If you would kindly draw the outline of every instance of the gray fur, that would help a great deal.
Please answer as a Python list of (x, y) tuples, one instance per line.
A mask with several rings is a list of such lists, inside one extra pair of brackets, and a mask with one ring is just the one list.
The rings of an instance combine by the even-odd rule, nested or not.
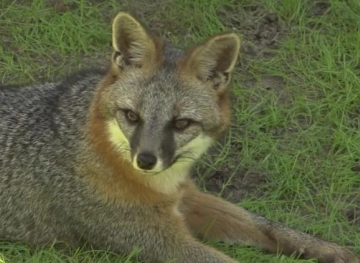
[[(68, 240), (77, 239), (76, 234), (77, 230), (71, 219), (76, 210), (70, 205), (77, 203), (81, 206), (87, 204), (79, 193), (86, 192), (86, 188), (74, 174), (74, 167), (79, 150), (79, 146), (84, 139), (83, 129), (86, 122), (89, 106), (95, 90), (96, 84), (102, 76), (101, 72), (96, 71), (81, 74), (60, 82), (23, 87), (0, 87), (0, 150), (0, 212), (0, 239), (24, 241), (32, 243), (42, 243), (51, 242), (55, 240)], [(73, 185), (74, 189), (67, 187)]]
[[(90, 151), (85, 133), (89, 116), (89, 109), (97, 90), (99, 81), (105, 76), (103, 71), (91, 71), (77, 74), (63, 81), (23, 87), (0, 87), (0, 239), (25, 242), (32, 244), (47, 244), (57, 241), (63, 241), (75, 245), (81, 245), (85, 242), (97, 248), (108, 249), (121, 253), (130, 253), (134, 247), (140, 246), (147, 258), (155, 261), (183, 257), (184, 262), (188, 253), (196, 255), (200, 261), (206, 254), (211, 262), (218, 262), (222, 256), (212, 255), (204, 248), (184, 243), (183, 255), (174, 254), (179, 243), (175, 241), (176, 236), (169, 234), (178, 232), (160, 206), (151, 208), (127, 204), (121, 205), (108, 202), (97, 194), (94, 188), (88, 185), (78, 173), (76, 168), (89, 160), (96, 166), (99, 157), (88, 151), (85, 155), (83, 150)], [(163, 68), (155, 75), (147, 79), (141, 78), (139, 73), (135, 79), (125, 77), (114, 84), (110, 105), (120, 106), (127, 99), (138, 105), (136, 110), (140, 111), (143, 119), (149, 120), (147, 137), (153, 132), (158, 132), (176, 114), (172, 111), (174, 103), (183, 102), (188, 111), (187, 116), (191, 115), (194, 119), (198, 118), (199, 124), (194, 128), (195, 132), (206, 131), (214, 127), (214, 122), (206, 122), (205, 119), (214, 114), (217, 109), (206, 98), (207, 94), (199, 91), (189, 92), (186, 88), (182, 89), (172, 69), (170, 60), (167, 69)], [(178, 58), (183, 52), (174, 49), (164, 52), (171, 58)], [(143, 225), (145, 218), (152, 218), (152, 223)], [(188, 137), (177, 140), (188, 140), (194, 136), (191, 132)], [(158, 230), (159, 226), (163, 226), (167, 231)], [(130, 137), (131, 132), (122, 127)], [(154, 133), (154, 139), (159, 140)]]

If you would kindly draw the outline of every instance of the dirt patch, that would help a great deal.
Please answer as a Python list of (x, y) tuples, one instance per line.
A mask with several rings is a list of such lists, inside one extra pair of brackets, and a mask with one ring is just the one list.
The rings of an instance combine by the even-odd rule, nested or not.
[(246, 198), (260, 195), (258, 187), (266, 183), (266, 180), (262, 173), (258, 173), (253, 171), (250, 172), (240, 171), (234, 174), (229, 167), (223, 166), (225, 167), (221, 167), (208, 176), (204, 184), (204, 188), (208, 191), (214, 193), (221, 193), (222, 197), (232, 202), (238, 202)]
[[(277, 98), (277, 103), (282, 104), (289, 103), (294, 95), (294, 94), (286, 89), (286, 84), (284, 79), (278, 76), (261, 76), (257, 79), (252, 78), (244, 81), (244, 87), (250, 89), (254, 88), (257, 89), (256, 93), (258, 98), (253, 102), (257, 104), (259, 100), (263, 98), (269, 98), (269, 96), (273, 96)], [(250, 101), (255, 99), (252, 98), (249, 98)]]
[(328, 10), (330, 6), (330, 3), (328, 2), (317, 2), (319, 3), (314, 3), (312, 10), (312, 14), (315, 16), (321, 16), (325, 14)]
[(59, 13), (64, 13), (73, 10), (77, 8), (77, 4), (75, 3), (67, 3), (67, 1), (61, 0), (50, 0), (49, 3), (50, 6)]
[(236, 9), (229, 9), (225, 10), (219, 14), (224, 24), (229, 28), (240, 32), (243, 36), (242, 49), (242, 53), (245, 59), (248, 58), (252, 58), (260, 56), (264, 56), (266, 57), (271, 56), (272, 50), (279, 46), (279, 40), (285, 33), (287, 29), (283, 23), (281, 23), (277, 13), (272, 11), (266, 10), (259, 6), (253, 5), (247, 7)]
[[(215, 167), (203, 165), (200, 164), (197, 168), (198, 176), (193, 174), (193, 177), (199, 187), (210, 193), (217, 194), (231, 202), (238, 202), (244, 199), (266, 195), (266, 186), (268, 182), (267, 179), (266, 172), (259, 169), (244, 170), (241, 165), (240, 153), (242, 149), (241, 143), (234, 141), (230, 141), (231, 146), (231, 150), (226, 157), (227, 161), (223, 162)], [(221, 147), (210, 148), (206, 163), (215, 163), (217, 158), (221, 153)], [(226, 136), (223, 136), (220, 140), (221, 145), (225, 144)], [(240, 132), (235, 129), (231, 128), (235, 132)]]
[(353, 209), (350, 209), (346, 211), (346, 216), (348, 220), (350, 223), (355, 225), (360, 226), (360, 204), (359, 202), (358, 206)]

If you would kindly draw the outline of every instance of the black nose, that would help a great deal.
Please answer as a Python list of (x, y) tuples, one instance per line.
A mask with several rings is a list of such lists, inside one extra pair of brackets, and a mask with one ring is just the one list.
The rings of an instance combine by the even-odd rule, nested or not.
[(137, 163), (138, 167), (144, 170), (151, 170), (155, 165), (157, 161), (157, 158), (153, 154), (146, 152), (142, 153), (140, 153), (137, 157)]

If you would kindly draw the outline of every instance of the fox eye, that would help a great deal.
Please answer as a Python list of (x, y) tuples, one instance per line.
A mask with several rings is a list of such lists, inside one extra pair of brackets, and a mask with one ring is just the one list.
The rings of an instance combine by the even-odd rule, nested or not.
[(175, 120), (174, 125), (174, 127), (178, 130), (185, 130), (191, 123), (192, 122), (188, 119), (178, 119), (180, 120)]
[(135, 123), (139, 121), (139, 116), (137, 114), (130, 110), (125, 110), (124, 112), (127, 120), (130, 122)]

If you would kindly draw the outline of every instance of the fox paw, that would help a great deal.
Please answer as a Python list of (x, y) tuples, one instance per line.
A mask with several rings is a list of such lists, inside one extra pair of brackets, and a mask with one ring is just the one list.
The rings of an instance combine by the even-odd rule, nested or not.
[(359, 261), (356, 257), (352, 252), (345, 248), (340, 247), (340, 248), (331, 249), (332, 251), (330, 252), (330, 248), (326, 249), (329, 253), (323, 254), (323, 256), (319, 258), (319, 263), (359, 263)]

